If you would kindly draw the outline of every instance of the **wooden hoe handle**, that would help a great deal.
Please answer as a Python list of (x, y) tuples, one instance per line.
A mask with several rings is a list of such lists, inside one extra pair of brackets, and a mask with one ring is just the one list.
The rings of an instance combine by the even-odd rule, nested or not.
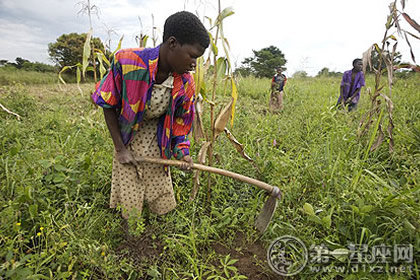
[[(192, 168), (217, 174), (233, 178), (256, 186), (267, 191), (271, 195), (277, 198), (280, 198), (281, 194), (280, 190), (276, 187), (255, 179), (239, 174), (229, 171), (222, 169), (217, 168), (195, 163), (193, 163)], [(169, 160), (160, 158), (150, 157), (142, 156), (144, 157), (137, 157), (136, 160), (139, 163), (145, 163), (143, 162), (152, 163), (166, 165), (171, 166), (180, 167), (186, 163), (184, 161), (176, 160)]]

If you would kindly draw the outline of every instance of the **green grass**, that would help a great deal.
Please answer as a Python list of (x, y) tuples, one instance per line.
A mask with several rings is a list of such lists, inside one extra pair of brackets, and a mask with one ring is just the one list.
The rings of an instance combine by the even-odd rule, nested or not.
[(28, 71), (15, 69), (10, 67), (0, 67), (0, 85), (10, 85), (14, 83), (29, 84), (27, 85), (36, 84), (50, 84), (58, 82), (58, 75), (55, 73), (45, 73), (33, 71)]
[[(0, 241), (0, 278), (17, 279), (241, 279), (245, 272), (235, 268), (233, 257), (215, 250), (215, 244), (221, 244), (233, 251), (245, 253), (245, 249), (236, 247), (235, 238), (241, 231), (249, 243), (256, 244), (258, 236), (251, 226), (265, 199), (264, 193), (253, 186), (218, 176), (213, 176), (211, 201), (206, 203), (206, 187), (202, 186), (195, 201), (188, 200), (192, 184), (192, 174), (172, 169), (173, 179), (178, 208), (161, 218), (150, 214), (145, 224), (139, 222), (134, 230), (141, 236), (147, 235), (162, 252), (153, 258), (135, 259), (127, 248), (121, 251), (124, 237), (119, 214), (108, 208), (113, 147), (101, 111), (89, 101), (89, 92), (94, 85), (83, 85), (84, 95), (80, 94), (74, 85), (22, 85), (18, 83), (0, 87), (0, 103), (23, 118), (19, 121), (14, 116), (0, 110)], [(261, 239), (266, 246), (277, 237), (287, 234), (300, 238), (308, 247), (312, 244), (326, 244), (330, 250), (347, 248), (349, 243), (374, 245), (412, 244), (417, 263), (419, 249), (420, 109), (419, 78), (396, 80), (393, 90), (395, 151), (390, 154), (386, 143), (364, 158), (370, 134), (359, 139), (356, 134), (359, 121), (370, 106), (365, 91), (357, 111), (350, 113), (334, 110), (340, 78), (323, 78), (289, 79), (285, 88), (284, 109), (279, 115), (267, 113), (270, 80), (247, 78), (240, 81), (237, 108), (233, 133), (259, 168), (259, 173), (249, 162), (241, 158), (223, 135), (218, 138), (215, 150), (218, 160), (216, 166), (249, 176), (280, 187), (284, 194), (270, 226)], [(294, 279), (416, 279), (407, 273), (370, 273), (310, 272), (305, 270)], [(269, 269), (265, 263), (260, 263), (261, 279), (271, 279)], [(230, 97), (220, 89), (217, 109)], [(200, 143), (193, 143), (192, 153), (196, 157)], [(357, 185), (352, 185), (353, 177), (362, 171)], [(344, 265), (335, 259), (329, 266)], [(372, 78), (368, 76), (367, 86), (374, 84)], [(202, 174), (202, 182), (205, 186), (207, 174)]]
[[(17, 69), (13, 67), (0, 67), (0, 86), (8, 85), (12, 85), (17, 83), (25, 85), (53, 84), (59, 83), (58, 74), (51, 72), (41, 72)], [(63, 79), (68, 83), (76, 83), (76, 74), (72, 75), (69, 73), (63, 73)]]

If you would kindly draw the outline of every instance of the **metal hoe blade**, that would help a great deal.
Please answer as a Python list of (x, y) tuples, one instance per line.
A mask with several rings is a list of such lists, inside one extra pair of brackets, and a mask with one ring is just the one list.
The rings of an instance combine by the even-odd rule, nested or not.
[(275, 211), (276, 210), (278, 201), (277, 200), (281, 198), (281, 194), (280, 190), (276, 187), (275, 186), (269, 197), (265, 203), (260, 213), (256, 219), (254, 224), (256, 228), (261, 234), (264, 233), (268, 226), (271, 221)]

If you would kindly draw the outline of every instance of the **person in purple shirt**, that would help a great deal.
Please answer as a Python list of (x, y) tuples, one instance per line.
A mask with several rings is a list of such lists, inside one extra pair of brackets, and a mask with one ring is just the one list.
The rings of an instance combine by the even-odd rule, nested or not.
[(340, 95), (336, 106), (343, 107), (347, 106), (349, 111), (351, 111), (357, 107), (357, 104), (360, 98), (360, 91), (363, 86), (365, 86), (365, 81), (363, 71), (362, 73), (363, 65), (362, 60), (357, 58), (357, 59), (353, 60), (353, 69), (344, 72), (341, 83), (340, 90)]

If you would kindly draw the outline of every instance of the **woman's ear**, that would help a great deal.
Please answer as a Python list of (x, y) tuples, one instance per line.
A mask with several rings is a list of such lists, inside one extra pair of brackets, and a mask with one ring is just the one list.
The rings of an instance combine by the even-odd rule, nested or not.
[(174, 36), (170, 36), (167, 41), (168, 43), (168, 45), (170, 49), (174, 49), (179, 43)]

